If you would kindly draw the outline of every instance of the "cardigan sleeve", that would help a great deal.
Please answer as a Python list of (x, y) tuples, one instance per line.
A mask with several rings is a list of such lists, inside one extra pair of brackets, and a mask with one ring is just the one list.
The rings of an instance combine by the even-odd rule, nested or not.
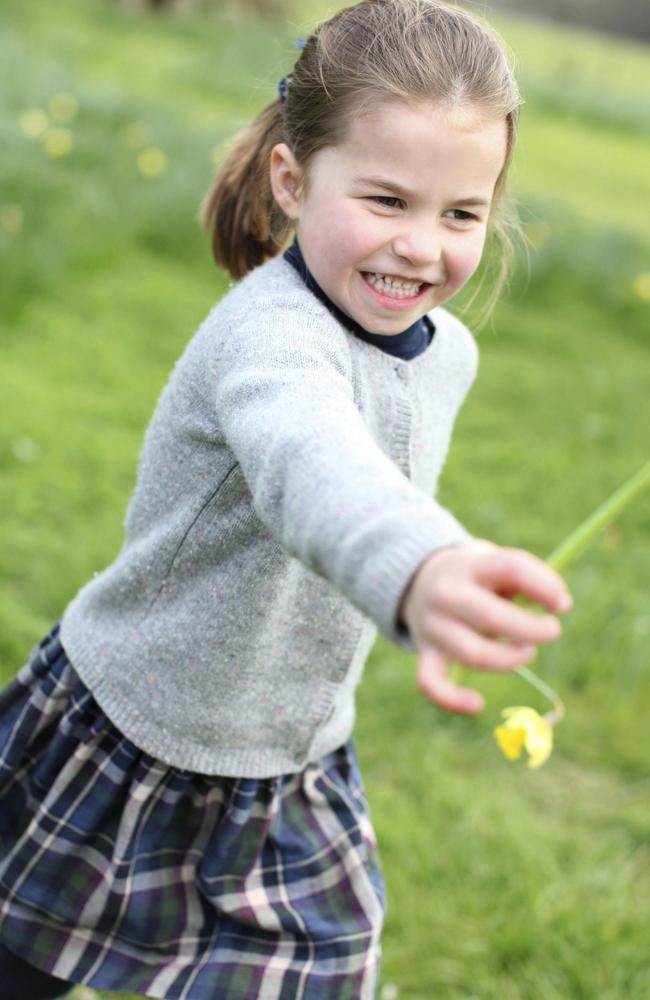
[(234, 326), (214, 340), (213, 368), (215, 413), (224, 438), (240, 466), (252, 495), (253, 508), (274, 539), (291, 555), (329, 581), (378, 627), (385, 637), (403, 649), (414, 652), (416, 648), (407, 630), (396, 621), (401, 597), (420, 563), (437, 548), (467, 540), (470, 536), (454, 516), (412, 483), (372, 437), (354, 400), (349, 349), (343, 331), (297, 305), (292, 308), (286, 301), (268, 304), (267, 314)]

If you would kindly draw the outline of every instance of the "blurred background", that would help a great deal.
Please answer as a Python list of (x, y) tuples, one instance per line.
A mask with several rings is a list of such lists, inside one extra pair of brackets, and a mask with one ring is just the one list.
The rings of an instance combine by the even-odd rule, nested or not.
[(490, 7), (529, 18), (539, 18), (547, 21), (576, 26), (608, 33), (646, 42), (650, 41), (650, 11), (646, 0), (617, 0), (616, 5), (606, 0), (522, 0), (496, 0)]
[[(8, 681), (80, 586), (117, 554), (143, 433), (159, 393), (189, 337), (230, 282), (214, 267), (197, 210), (230, 137), (268, 102), (296, 57), (295, 41), (338, 7), (320, 0), (71, 0), (52, 6), (33, 0), (4, 0), (0, 12), (0, 59), (4, 80), (0, 102), (0, 331), (2, 351), (0, 669)], [(567, 710), (551, 760), (538, 772), (502, 758), (491, 733), (507, 705), (530, 704), (545, 712), (545, 700), (517, 677), (471, 677), (487, 698), (486, 712), (474, 719), (444, 716), (415, 691), (415, 660), (378, 638), (360, 691), (357, 741), (389, 888), (380, 1000), (548, 1000), (650, 998), (647, 930), (650, 919), (650, 514), (647, 500), (636, 503), (566, 574), (576, 602), (560, 641), (542, 653), (535, 668), (563, 697)], [(650, 418), (650, 11), (647, 0), (496, 0), (468, 5), (488, 18), (509, 46), (526, 103), (511, 184), (528, 236), (510, 285), (490, 320), (479, 325), (480, 301), (468, 311), (465, 298), (452, 305), (477, 331), (482, 358), (479, 378), (460, 416), (439, 496), (476, 535), (545, 554), (648, 458)]]

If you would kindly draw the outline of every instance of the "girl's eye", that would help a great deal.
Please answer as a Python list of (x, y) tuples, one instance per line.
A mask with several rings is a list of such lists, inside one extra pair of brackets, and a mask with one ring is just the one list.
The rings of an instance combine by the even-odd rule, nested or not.
[(390, 208), (396, 208), (403, 207), (404, 203), (402, 199), (392, 196), (373, 196), (372, 200)]
[(476, 220), (477, 216), (465, 210), (457, 209), (451, 209), (447, 214), (455, 221), (469, 221)]

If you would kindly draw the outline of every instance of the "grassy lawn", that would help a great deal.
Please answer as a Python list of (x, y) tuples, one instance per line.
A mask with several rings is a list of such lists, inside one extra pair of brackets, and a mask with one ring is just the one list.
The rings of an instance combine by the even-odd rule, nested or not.
[[(289, 27), (275, 27), (196, 13), (157, 18), (107, 0), (70, 0), (46, 13), (37, 0), (5, 0), (0, 15), (0, 61), (6, 72), (0, 107), (0, 249), (4, 420), (1, 425), (0, 670), (7, 681), (81, 584), (114, 558), (142, 436), (160, 390), (189, 336), (229, 283), (214, 267), (196, 218), (221, 142), (268, 100), (294, 57), (293, 39), (333, 5), (297, 0)], [(488, 704), (479, 719), (444, 716), (414, 690), (415, 660), (379, 638), (360, 690), (357, 741), (390, 891), (380, 1000), (595, 1000), (650, 997), (647, 927), (650, 920), (650, 765), (646, 725), (650, 710), (650, 513), (640, 501), (566, 574), (576, 601), (560, 641), (541, 655), (537, 669), (562, 694), (568, 710), (549, 763), (538, 773), (504, 761), (491, 734), (506, 704), (546, 705), (518, 678), (471, 677)], [(479, 334), (482, 371), (460, 418), (441, 486), (441, 499), (478, 535), (545, 554), (647, 457), (650, 420), (650, 171), (650, 52), (638, 45), (499, 18), (498, 26), (516, 54), (526, 103), (513, 182), (531, 242), (530, 269), (521, 260), (508, 293)], [(74, 94), (79, 112), (66, 123), (74, 144), (68, 155), (48, 156), (41, 138), (25, 136), (29, 109), (49, 109), (53, 96)]]

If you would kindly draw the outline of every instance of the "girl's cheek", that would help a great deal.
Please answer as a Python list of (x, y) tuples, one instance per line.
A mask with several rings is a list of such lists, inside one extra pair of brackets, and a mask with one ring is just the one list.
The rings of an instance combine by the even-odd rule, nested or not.
[(484, 240), (481, 241), (470, 247), (459, 261), (459, 273), (463, 285), (474, 275), (480, 264), (484, 246)]

